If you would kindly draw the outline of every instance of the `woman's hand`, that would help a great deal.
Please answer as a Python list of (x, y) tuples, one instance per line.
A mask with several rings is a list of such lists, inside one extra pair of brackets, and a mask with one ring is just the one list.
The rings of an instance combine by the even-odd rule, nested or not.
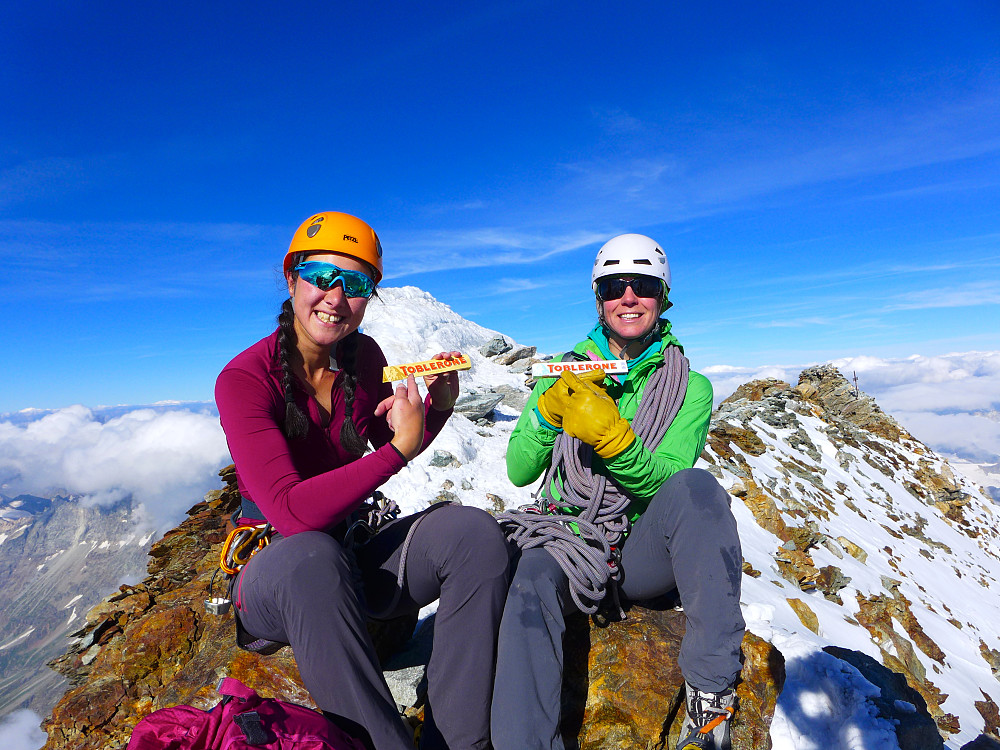
[(411, 460), (420, 452), (424, 434), (424, 405), (413, 375), (409, 375), (406, 382), (398, 385), (393, 396), (388, 397), (377, 405), (374, 412), (376, 417), (385, 414), (388, 425), (395, 434), (390, 442), (404, 457), (407, 461)]
[[(441, 411), (447, 411), (453, 407), (459, 394), (459, 381), (458, 372), (452, 371), (444, 373), (435, 374), (423, 377), (425, 384), (431, 397), (431, 404), (434, 409)], [(433, 356), (433, 360), (451, 359), (461, 356), (461, 352), (455, 351), (439, 353)]]
[[(550, 425), (558, 430), (562, 428), (563, 416), (571, 405), (569, 385), (572, 381), (566, 377), (560, 376), (538, 399), (536, 407), (544, 420)], [(600, 369), (595, 369), (582, 374), (577, 378), (581, 381), (592, 384), (603, 389), (606, 376), (604, 371)], [(564, 375), (569, 375), (568, 370)]]
[(572, 372), (564, 371), (560, 378), (565, 380), (568, 393), (568, 406), (562, 420), (562, 427), (567, 434), (593, 446), (596, 453), (606, 461), (621, 453), (633, 443), (636, 437), (628, 421), (621, 417), (615, 402), (604, 390), (594, 383), (585, 381)]

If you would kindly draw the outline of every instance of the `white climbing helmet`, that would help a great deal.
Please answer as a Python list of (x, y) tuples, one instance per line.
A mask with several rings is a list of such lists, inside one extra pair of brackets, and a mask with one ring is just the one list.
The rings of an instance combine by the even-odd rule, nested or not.
[(636, 234), (622, 234), (611, 239), (600, 248), (594, 263), (592, 274), (592, 287), (596, 293), (597, 281), (605, 276), (628, 274), (651, 276), (662, 280), (668, 291), (671, 285), (670, 269), (665, 253), (656, 241), (647, 236)]

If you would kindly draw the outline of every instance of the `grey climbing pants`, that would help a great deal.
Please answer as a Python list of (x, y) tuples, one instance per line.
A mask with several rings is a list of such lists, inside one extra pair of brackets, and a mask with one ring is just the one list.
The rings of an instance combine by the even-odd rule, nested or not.
[[(732, 684), (740, 670), (740, 651), (745, 625), (740, 608), (742, 557), (739, 537), (727, 494), (711, 474), (696, 468), (672, 474), (634, 525), (622, 548), (622, 592), (628, 600), (641, 601), (677, 590), (688, 620), (678, 662), (685, 679), (700, 690), (719, 692)], [(575, 611), (566, 576), (553, 557), (542, 548), (525, 550), (517, 562), (500, 627), (497, 670), (492, 712), (492, 739), (495, 750), (561, 750), (564, 746), (559, 730), (560, 720), (565, 614)]]
[[(403, 722), (384, 679), (366, 625), (366, 608), (356, 592), (350, 562), (339, 542), (326, 533), (308, 532), (278, 539), (251, 559), (238, 580), (242, 625), (254, 636), (291, 644), (303, 682), (318, 706), (347, 727), (367, 730), (369, 745), (380, 750), (413, 750), (412, 733)], [(479, 509), (454, 505), (431, 510), (415, 529), (407, 551), (404, 586), (391, 616), (411, 612), (440, 598), (435, 621), (434, 646), (427, 669), (428, 703), (432, 713), (421, 734), (421, 748), (489, 748), (489, 719), (497, 631), (507, 589), (509, 557), (502, 533), (491, 515)], [(355, 553), (368, 611), (380, 612), (391, 604), (395, 594), (401, 547), (418, 514), (394, 521)]]

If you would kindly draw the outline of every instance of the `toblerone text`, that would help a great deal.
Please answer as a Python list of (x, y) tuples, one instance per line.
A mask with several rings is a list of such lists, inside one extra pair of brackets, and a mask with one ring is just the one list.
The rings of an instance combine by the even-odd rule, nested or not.
[(625, 374), (629, 371), (625, 360), (607, 360), (605, 361), (581, 361), (547, 362), (536, 363), (532, 366), (531, 373), (533, 378), (558, 377), (564, 372), (582, 373), (600, 369), (609, 374)]
[(471, 368), (471, 361), (465, 354), (457, 357), (438, 360), (430, 360), (393, 366), (387, 366), (383, 368), (383, 382), (390, 382), (407, 378), (411, 374), (415, 376), (426, 376), (451, 371), (467, 370)]

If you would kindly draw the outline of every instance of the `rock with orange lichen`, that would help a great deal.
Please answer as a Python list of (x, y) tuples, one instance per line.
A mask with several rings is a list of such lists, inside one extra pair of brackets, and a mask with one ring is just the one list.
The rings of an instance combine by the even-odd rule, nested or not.
[[(626, 620), (600, 627), (579, 616), (570, 619), (568, 630), (563, 697), (563, 733), (567, 746), (578, 746), (582, 750), (614, 749), (637, 750), (676, 744), (684, 716), (683, 695), (684, 679), (676, 662), (685, 628), (684, 614), (668, 608), (653, 609), (633, 605)], [(784, 658), (771, 644), (747, 633), (742, 644), (744, 666), (737, 687), (738, 710), (732, 725), (733, 750), (764, 750), (770, 747), (769, 728), (784, 681)]]
[[(220, 472), (227, 484), (224, 490), (214, 491), (188, 512), (188, 518), (154, 545), (150, 553), (149, 576), (136, 586), (126, 586), (93, 609), (70, 651), (51, 665), (68, 677), (73, 686), (56, 705), (44, 726), (49, 735), (45, 749), (102, 750), (125, 747), (135, 722), (155, 709), (186, 703), (205, 710), (218, 702), (216, 686), (222, 676), (232, 676), (253, 687), (261, 694), (315, 707), (301, 680), (290, 647), (266, 657), (239, 650), (235, 643), (233, 614), (209, 615), (204, 604), (226, 534), (228, 518), (239, 502), (232, 466)], [(391, 624), (378, 631), (376, 641), (383, 654), (408, 637), (413, 621)]]
[[(215, 688), (220, 676), (234, 676), (263, 694), (313, 707), (288, 647), (268, 657), (242, 651), (235, 647), (232, 614), (209, 615), (203, 605), (217, 561), (228, 515), (238, 503), (231, 470), (222, 472), (230, 486), (190, 510), (188, 519), (153, 547), (150, 576), (136, 586), (124, 586), (95, 609), (75, 646), (55, 664), (75, 685), (64, 695), (45, 724), (49, 737), (46, 749), (96, 750), (125, 747), (133, 726), (148, 713), (170, 705), (189, 704), (206, 710), (218, 701)], [(645, 748), (679, 725), (678, 709), (683, 681), (676, 660), (686, 620), (680, 611), (632, 606), (627, 620), (598, 628), (582, 617), (576, 618), (567, 640), (566, 731), (579, 739), (579, 747)], [(733, 746), (740, 750), (764, 747), (783, 678), (782, 659), (773, 647), (748, 634), (743, 646), (746, 663), (738, 693), (742, 706), (734, 728), (745, 741)], [(413, 622), (383, 625), (375, 635), (382, 658), (409, 636)], [(421, 701), (406, 710), (411, 722), (420, 723)]]

